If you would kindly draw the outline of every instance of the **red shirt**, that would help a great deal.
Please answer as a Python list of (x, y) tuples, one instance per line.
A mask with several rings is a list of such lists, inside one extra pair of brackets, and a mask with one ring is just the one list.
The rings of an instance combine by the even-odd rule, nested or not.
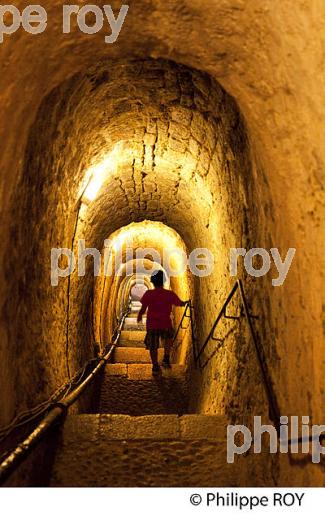
[(141, 300), (142, 306), (141, 312), (144, 313), (148, 307), (147, 320), (147, 330), (160, 329), (168, 329), (172, 328), (171, 313), (173, 305), (180, 306), (182, 302), (176, 294), (172, 291), (171, 291), (161, 287), (146, 291)]

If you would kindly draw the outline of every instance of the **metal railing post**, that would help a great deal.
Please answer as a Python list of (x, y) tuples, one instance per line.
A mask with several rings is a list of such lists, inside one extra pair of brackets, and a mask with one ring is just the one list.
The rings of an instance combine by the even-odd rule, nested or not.
[(280, 432), (280, 416), (281, 416), (276, 396), (274, 391), (265, 365), (264, 360), (262, 353), (262, 349), (258, 342), (257, 336), (254, 329), (248, 307), (246, 298), (241, 280), (238, 280), (238, 284), (246, 318), (249, 328), (250, 334), (252, 338), (254, 345), (256, 354), (262, 375), (262, 379), (264, 386), (268, 399), (270, 410), (270, 416), (273, 421), (278, 432)]
[(207, 337), (197, 355), (197, 360), (199, 363), (200, 368), (202, 368), (201, 361), (201, 357), (205, 350), (210, 340), (217, 341), (219, 339), (214, 337), (214, 333), (222, 317), (229, 319), (236, 319), (240, 318), (236, 316), (229, 316), (225, 313), (230, 302), (238, 290), (239, 290), (244, 312), (244, 316), (247, 321), (251, 337), (253, 341), (259, 367), (261, 372), (263, 385), (265, 389), (268, 403), (269, 405), (269, 412), (271, 420), (273, 421), (278, 432), (280, 427), (280, 412), (277, 400), (267, 369), (264, 362), (264, 358), (262, 354), (262, 348), (259, 344), (252, 322), (252, 317), (249, 311), (247, 302), (242, 282), (241, 280), (237, 280), (221, 309)]

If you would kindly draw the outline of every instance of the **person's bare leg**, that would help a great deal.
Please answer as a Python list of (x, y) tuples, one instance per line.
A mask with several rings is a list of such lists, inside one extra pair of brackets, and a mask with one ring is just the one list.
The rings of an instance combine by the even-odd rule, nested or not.
[(173, 339), (167, 338), (164, 341), (164, 354), (166, 358), (168, 357), (169, 359), (170, 354), (173, 344)]
[(150, 349), (150, 354), (153, 367), (154, 366), (158, 364), (158, 350), (156, 349)]
[(173, 344), (173, 339), (171, 338), (165, 338), (164, 341), (164, 353), (163, 366), (166, 368), (170, 368), (170, 354)]
[(155, 375), (159, 375), (161, 371), (158, 361), (158, 349), (150, 349), (150, 353), (152, 364), (152, 374)]

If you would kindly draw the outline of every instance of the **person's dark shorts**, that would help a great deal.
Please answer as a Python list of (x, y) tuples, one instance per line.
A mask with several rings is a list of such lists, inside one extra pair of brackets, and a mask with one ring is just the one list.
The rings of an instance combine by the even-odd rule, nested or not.
[(171, 327), (171, 329), (162, 329), (148, 330), (146, 334), (144, 342), (148, 350), (154, 350), (159, 348), (159, 345), (160, 339), (172, 339), (174, 336), (174, 331)]

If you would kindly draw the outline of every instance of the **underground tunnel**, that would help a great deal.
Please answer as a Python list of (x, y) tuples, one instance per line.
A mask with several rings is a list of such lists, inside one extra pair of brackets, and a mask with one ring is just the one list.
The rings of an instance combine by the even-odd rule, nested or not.
[[(195, 249), (208, 249), (213, 258), (213, 271), (204, 277), (195, 276), (188, 267), (180, 276), (167, 275), (169, 288), (185, 301), (191, 301), (197, 346), (204, 344), (213, 324), (235, 281), (229, 278), (229, 252), (231, 248), (273, 247), (275, 238), (284, 251), (293, 245), (294, 211), (293, 195), (272, 180), (272, 149), (268, 136), (250, 113), (259, 110), (258, 103), (227, 83), (220, 73), (220, 82), (208, 62), (200, 67), (200, 59), (184, 60), (181, 56), (151, 52), (150, 57), (110, 58), (101, 57), (82, 67), (78, 65), (74, 74), (55, 74), (54, 84), (44, 90), (30, 121), (20, 162), (21, 171), (11, 192), (8, 214), (9, 237), (12, 242), (10, 261), (4, 263), (6, 284), (3, 293), (6, 347), (1, 349), (2, 363), (1, 425), (6, 425), (18, 414), (46, 400), (64, 382), (80, 371), (87, 361), (105, 353), (129, 304), (131, 324), (144, 291), (151, 288), (150, 271), (164, 267), (147, 251), (153, 249), (162, 255), (165, 248), (178, 248), (188, 256)], [(250, 424), (253, 416), (259, 415), (269, 421), (269, 404), (246, 322), (222, 320), (217, 329), (217, 341), (209, 341), (199, 369), (193, 358), (193, 337), (188, 326), (180, 329), (172, 356), (172, 364), (182, 368), (182, 382), (176, 389), (183, 406), (168, 413), (184, 416), (219, 416), (234, 424)], [(309, 333), (294, 328), (300, 302), (305, 309), (310, 295), (293, 289), (284, 294), (282, 287), (276, 295), (268, 277), (251, 278), (240, 263), (238, 274), (243, 283), (256, 329), (271, 382), (281, 407), (289, 415), (301, 409), (316, 420), (313, 401), (320, 392), (320, 369), (309, 390), (296, 399), (297, 375), (288, 375), (288, 366), (294, 365), (301, 381), (307, 387), (310, 383), (310, 372), (318, 353), (308, 354)], [(53, 248), (69, 248), (78, 260), (79, 241), (101, 253), (101, 267), (105, 249), (122, 262), (117, 273), (95, 276), (93, 260), (89, 254), (83, 277), (76, 270), (50, 285), (51, 261), (50, 253)], [(121, 415), (120, 400), (136, 393), (139, 370), (132, 366), (132, 386), (117, 388), (103, 376), (98, 381), (106, 387), (102, 409), (99, 388), (92, 388), (72, 406), (67, 421), (76, 416), (83, 431), (85, 415), (107, 413)], [(270, 485), (287, 482), (291, 474), (287, 461), (266, 458), (263, 454), (260, 459), (238, 465), (239, 485)], [(123, 378), (128, 351), (115, 353), (110, 377)], [(296, 471), (296, 482), (319, 482), (316, 468), (306, 478), (303, 466)], [(66, 480), (45, 475), (43, 485), (67, 485)], [(236, 295), (229, 307), (229, 313), (237, 317), (241, 305)], [(182, 320), (183, 308), (176, 308), (172, 318), (176, 329)], [(31, 485), (30, 478), (23, 472), (13, 482), (19, 485)], [(289, 275), (302, 286), (301, 275), (295, 265)], [(117, 446), (107, 443), (114, 457), (119, 458)], [(289, 345), (298, 344), (298, 361)], [(59, 266), (63, 270), (68, 266), (63, 254)], [(262, 83), (263, 94), (267, 99), (269, 85)], [(147, 378), (142, 384), (145, 395), (149, 394)], [(199, 452), (204, 440), (200, 437), (196, 440)], [(179, 447), (181, 460), (189, 455)], [(130, 334), (126, 325), (123, 338), (128, 339)], [(306, 233), (300, 218), (299, 233)], [(191, 429), (184, 418), (183, 430)], [(288, 209), (283, 201), (286, 195), (288, 199)], [(265, 115), (264, 125), (271, 124)], [(136, 258), (139, 249), (145, 252)], [(231, 475), (228, 482), (236, 484)], [(280, 152), (286, 156), (286, 146)]]
[[(196, 285), (196, 310), (200, 326), (200, 341), (204, 338), (215, 316), (214, 297), (224, 298), (228, 289), (225, 283), (229, 249), (233, 243), (254, 240), (253, 230), (249, 230), (249, 223), (256, 219), (252, 189), (253, 183), (248, 146), (243, 123), (235, 103), (216, 82), (194, 70), (163, 61), (148, 60), (135, 62), (102, 65), (61, 85), (44, 100), (32, 129), (26, 155), (26, 170), (18, 190), (21, 200), (18, 219), (22, 241), (15, 267), (19, 262), (29, 274), (25, 283), (26, 301), (18, 311), (19, 333), (23, 337), (27, 353), (32, 347), (36, 355), (28, 377), (44, 395), (65, 376), (71, 374), (91, 355), (92, 321), (90, 310), (94, 280), (93, 271), (89, 265), (85, 277), (79, 277), (74, 273), (54, 290), (48, 287), (49, 253), (52, 247), (75, 247), (79, 238), (83, 238), (87, 246), (101, 250), (105, 239), (124, 226), (148, 220), (168, 226), (180, 236), (189, 250), (209, 245), (215, 260), (215, 272), (207, 279), (202, 278)], [(106, 167), (102, 185), (94, 200), (87, 200), (87, 172), (92, 169), (99, 171), (106, 160)], [(156, 247), (156, 232), (149, 227), (142, 240), (145, 246)], [(25, 392), (26, 404), (30, 401), (29, 394)], [(9, 304), (14, 305), (13, 292)], [(14, 292), (20, 286), (15, 282)], [(41, 321), (38, 313), (42, 309)]]
[[(12, 290), (24, 285), (24, 304), (19, 307), (16, 317), (26, 353), (26, 362), (17, 368), (18, 387), (28, 380), (20, 406), (28, 407), (37, 391), (44, 399), (65, 377), (71, 377), (93, 354), (94, 336), (102, 351), (109, 342), (122, 311), (121, 302), (116, 310), (119, 286), (123, 280), (123, 274), (95, 278), (92, 262), (87, 262), (84, 277), (75, 271), (53, 288), (48, 286), (48, 274), (51, 269), (48, 252), (54, 247), (71, 248), (78, 256), (77, 245), (82, 238), (86, 245), (101, 251), (106, 240), (118, 242), (123, 254), (123, 249), (151, 248), (161, 252), (168, 247), (179, 247), (186, 252), (208, 247), (214, 259), (214, 270), (208, 278), (193, 277), (188, 268), (182, 276), (171, 277), (171, 287), (185, 300), (193, 298), (198, 328), (198, 342), (203, 341), (216, 316), (215, 298), (225, 299), (228, 288), (225, 275), (229, 259), (227, 253), (232, 244), (254, 241), (254, 228), (248, 224), (257, 218), (253, 191), (253, 174), (244, 122), (233, 99), (210, 76), (172, 62), (151, 59), (127, 62), (103, 63), (64, 82), (44, 99), (32, 128), (26, 152), (24, 173), (18, 191), (21, 202), (17, 211), (18, 226), (14, 232), (20, 235), (21, 248), (15, 266), (24, 278)], [(193, 378), (189, 390), (192, 410), (207, 413), (222, 413), (236, 409), (238, 414), (255, 406), (246, 395), (247, 381), (251, 380), (252, 390), (262, 384), (255, 380), (256, 362), (247, 348), (240, 351), (240, 336), (237, 330), (233, 338), (232, 353), (214, 357), (215, 367), (211, 364), (203, 377)], [(189, 337), (173, 355), (191, 368)], [(216, 370), (219, 376), (211, 381), (209, 372)], [(32, 365), (27, 361), (31, 348), (34, 352)], [(239, 366), (246, 362), (246, 373), (241, 375)], [(181, 320), (181, 311), (176, 311), (175, 321)], [(9, 305), (15, 305), (12, 292)], [(13, 344), (22, 344), (18, 337)], [(228, 383), (236, 380), (234, 387)]]

